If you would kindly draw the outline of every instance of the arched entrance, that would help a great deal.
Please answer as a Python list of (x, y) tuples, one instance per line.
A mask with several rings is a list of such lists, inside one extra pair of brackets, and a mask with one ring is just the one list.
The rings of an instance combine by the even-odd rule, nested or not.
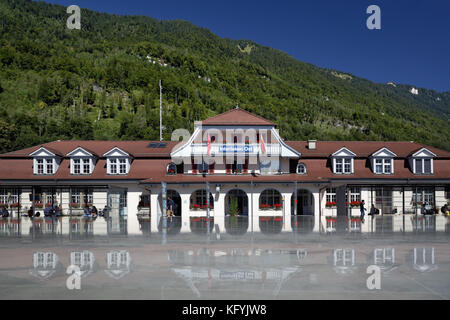
[(313, 194), (309, 191), (305, 189), (298, 189), (296, 195), (292, 192), (291, 199), (291, 224), (293, 232), (304, 233), (308, 233), (312, 231), (314, 227), (314, 198)]
[(248, 218), (248, 196), (243, 190), (239, 189), (233, 189), (228, 191), (225, 197), (225, 228), (227, 233), (233, 235), (241, 235), (246, 233), (248, 228), (249, 223)]
[(281, 232), (283, 224), (283, 217), (279, 215), (283, 209), (283, 201), (281, 193), (278, 190), (271, 188), (265, 190), (260, 194), (259, 201), (259, 207), (263, 214), (263, 215), (259, 217), (259, 227), (262, 233), (271, 235), (272, 234), (277, 234)]
[[(182, 202), (180, 194), (175, 190), (169, 189), (166, 191), (167, 195), (167, 208), (169, 207), (168, 204), (169, 198), (173, 200), (175, 204), (174, 209), (174, 217), (168, 217), (167, 222), (167, 234), (177, 234), (180, 232), (181, 226)], [(162, 230), (162, 214), (161, 216), (158, 225), (159, 232), (163, 231)], [(160, 207), (162, 211), (162, 199), (160, 194), (158, 197), (159, 208)]]

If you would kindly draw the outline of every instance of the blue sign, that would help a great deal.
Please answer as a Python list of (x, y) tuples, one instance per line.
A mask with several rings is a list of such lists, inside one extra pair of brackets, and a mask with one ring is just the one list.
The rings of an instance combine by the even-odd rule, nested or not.
[(254, 150), (253, 146), (247, 145), (235, 145), (231, 144), (229, 145), (223, 145), (219, 146), (219, 152), (236, 152), (253, 153), (254, 151)]

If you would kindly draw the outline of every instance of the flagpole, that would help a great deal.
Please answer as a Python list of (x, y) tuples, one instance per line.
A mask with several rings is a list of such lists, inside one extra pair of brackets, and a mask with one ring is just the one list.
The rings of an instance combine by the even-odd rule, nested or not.
[(160, 141), (162, 141), (163, 140), (162, 135), (162, 87), (161, 80), (159, 81), (160, 93)]

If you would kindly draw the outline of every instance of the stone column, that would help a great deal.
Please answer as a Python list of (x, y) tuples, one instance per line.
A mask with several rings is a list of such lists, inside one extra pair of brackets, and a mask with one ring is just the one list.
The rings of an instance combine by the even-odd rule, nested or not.
[(284, 206), (283, 210), (284, 214), (283, 216), (284, 226), (282, 230), (283, 231), (288, 232), (292, 232), (291, 217), (291, 202), (292, 192), (285, 192), (281, 194), (284, 199)]
[(188, 192), (182, 192), (184, 193), (180, 193), (181, 201), (181, 227), (180, 232), (185, 233), (187, 233), (191, 231), (190, 224), (190, 207), (189, 209), (190, 203), (190, 195), (192, 195)]
[(158, 194), (159, 190), (157, 189), (152, 189), (152, 192), (150, 196), (150, 204), (151, 228), (151, 232), (154, 233), (158, 233), (158, 225), (159, 219), (161, 215), (161, 210), (158, 201)]

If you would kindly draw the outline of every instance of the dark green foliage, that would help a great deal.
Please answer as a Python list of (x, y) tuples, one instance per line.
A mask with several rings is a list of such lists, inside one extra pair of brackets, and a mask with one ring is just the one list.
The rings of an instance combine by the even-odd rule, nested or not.
[(288, 140), (315, 138), (321, 140), (412, 140), (450, 150), (450, 93), (439, 93), (419, 88), (419, 96), (408, 93), (411, 86), (378, 84), (346, 74), (316, 67), (296, 60), (284, 53), (249, 41), (222, 39), (207, 30), (183, 21), (158, 21), (149, 17), (108, 15), (82, 9), (82, 30), (67, 30), (66, 25), (66, 7), (22, 0), (3, 0), (0, 6), (0, 153), (58, 139), (159, 139), (159, 78), (163, 83), (163, 105), (164, 139), (169, 139), (173, 130), (179, 128), (193, 129), (193, 123), (229, 109), (236, 105), (276, 122), (283, 137)]

